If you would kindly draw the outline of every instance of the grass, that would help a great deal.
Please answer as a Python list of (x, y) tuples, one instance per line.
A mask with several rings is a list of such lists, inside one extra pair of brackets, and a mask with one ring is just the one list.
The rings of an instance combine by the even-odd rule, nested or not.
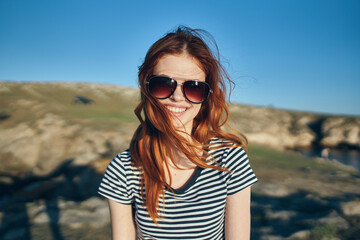
[(294, 152), (286, 151), (278, 151), (264, 146), (256, 145), (249, 145), (249, 155), (250, 163), (259, 181), (259, 185), (254, 187), (254, 193), (262, 194), (261, 186), (266, 188), (266, 184), (279, 184), (292, 193), (301, 192), (305, 192), (322, 199), (339, 198), (346, 200), (346, 196), (353, 195), (353, 196), (360, 195), (360, 190), (358, 186), (360, 182), (360, 173), (355, 170), (345, 169), (326, 161), (320, 162), (313, 158), (308, 158)]
[[(0, 128), (6, 128), (13, 127), (21, 123), (28, 124), (30, 127), (39, 119), (50, 113), (60, 116), (65, 121), (69, 124), (79, 124), (84, 127), (101, 130), (113, 130), (130, 134), (136, 129), (138, 122), (133, 112), (138, 102), (139, 94), (137, 90), (127, 89), (117, 86), (93, 84), (69, 83), (24, 83), (0, 82), (0, 113), (10, 115), (8, 119), (1, 121)], [(280, 181), (284, 178), (289, 176), (312, 177), (319, 180), (323, 180), (322, 175), (335, 173), (340, 170), (335, 165), (319, 163), (313, 159), (309, 159), (293, 152), (277, 151), (264, 146), (249, 144), (249, 155), (251, 164), (258, 176), (265, 180), (272, 180), (277, 179)], [(73, 101), (74, 97), (79, 95), (92, 99), (95, 103), (86, 105), (82, 104), (75, 104)], [(232, 114), (232, 119), (242, 119), (241, 121), (252, 116), (250, 115), (241, 115), (238, 111)], [(286, 113), (279, 110), (276, 110), (280, 115)], [(270, 114), (271, 118), (276, 118), (276, 114)], [(269, 108), (267, 111), (276, 111)], [(293, 113), (297, 116), (301, 113)]]
[[(5, 114), (11, 117), (0, 122), (0, 128), (6, 129), (24, 123), (31, 127), (37, 120), (49, 113), (57, 115), (69, 124), (78, 124), (82, 126), (100, 130), (114, 130), (129, 134), (133, 133), (138, 123), (133, 111), (138, 101), (139, 94), (136, 92), (132, 95), (120, 87), (113, 86), (105, 87), (100, 85), (82, 84), (23, 83), (6, 83), (0, 82), (0, 115)], [(309, 189), (309, 185), (294, 182), (284, 183), (290, 179), (302, 179), (320, 183), (327, 188), (318, 195), (325, 198), (329, 196), (327, 189), (337, 191), (339, 195), (347, 193), (359, 194), (359, 173), (348, 170), (340, 169), (334, 165), (326, 163), (321, 163), (313, 159), (306, 158), (299, 154), (289, 151), (278, 151), (265, 146), (252, 144), (248, 145), (250, 163), (258, 178), (260, 184), (274, 181), (278, 183), (288, 184), (293, 189), (298, 190)], [(86, 227), (79, 229), (72, 229), (61, 225), (60, 230), (64, 239), (103, 239), (110, 238), (109, 227), (94, 229)], [(311, 231), (311, 238), (316, 239), (334, 236), (348, 236), (349, 240), (353, 236), (358, 236), (359, 228), (353, 227), (350, 232), (342, 232), (330, 225), (315, 225)], [(30, 232), (35, 239), (53, 239), (51, 229), (46, 225), (34, 225)], [(85, 96), (95, 101), (93, 105), (73, 104), (73, 98), (78, 95)], [(241, 123), (245, 121), (251, 122), (252, 115), (244, 115), (239, 113), (232, 114), (232, 119)], [(283, 113), (279, 110), (269, 109), (275, 113), (269, 114), (269, 118), (275, 119)], [(359, 226), (359, 218), (354, 217), (348, 220), (353, 226)], [(294, 112), (294, 118), (301, 117), (300, 113)], [(261, 217), (254, 215), (254, 220)], [(5, 87), (9, 91), (1, 91)], [(344, 175), (339, 176), (339, 172)]]
[(338, 230), (336, 226), (328, 224), (321, 224), (317, 225), (312, 229), (310, 234), (310, 238), (314, 240), (329, 239), (337, 238), (338, 236)]
[[(109, 89), (104, 89), (96, 91), (96, 86), (92, 89), (83, 84), (70, 86), (58, 84), (44, 83), (28, 83), (24, 84), (18, 83), (1, 83), (6, 85), (10, 91), (4, 92), (0, 95), (0, 113), (9, 114), (11, 117), (11, 121), (3, 122), (3, 127), (13, 127), (20, 123), (28, 123), (30, 126), (35, 121), (49, 113), (61, 116), (65, 120), (71, 122), (80, 122), (88, 127), (103, 128), (108, 128), (113, 127), (118, 128), (124, 123), (136, 124), (137, 121), (133, 111), (136, 105), (137, 97), (129, 97), (123, 94), (120, 87), (109, 87)], [(74, 97), (80, 95), (85, 96), (91, 99), (96, 103), (87, 105), (83, 104), (75, 104), (73, 101)], [(119, 92), (115, 91), (119, 88)]]
[(41, 240), (63, 239), (72, 240), (84, 239), (91, 240), (107, 239), (111, 239), (111, 233), (109, 225), (103, 227), (95, 228), (88, 226), (84, 226), (77, 228), (71, 228), (67, 226), (59, 226), (58, 232), (53, 232), (48, 224), (38, 224), (31, 227), (31, 235), (32, 239)]
[[(9, 120), (1, 122), (0, 128), (5, 128), (15, 126), (20, 123), (26, 123), (31, 126), (35, 121), (49, 113), (61, 116), (66, 121), (70, 123), (78, 123), (91, 128), (102, 129), (131, 130), (135, 129), (138, 124), (134, 111), (135, 107), (138, 102), (139, 94), (136, 90), (128, 89), (124, 90), (122, 87), (116, 86), (93, 84), (69, 83), (24, 83), (0, 82), (0, 113), (10, 115)], [(321, 164), (304, 157), (299, 154), (291, 152), (276, 151), (267, 147), (256, 145), (249, 145), (249, 155), (254, 168), (261, 169), (304, 171), (316, 171), (320, 173), (324, 171), (337, 171), (335, 166)], [(94, 104), (75, 104), (73, 101), (74, 97), (80, 95), (94, 100)], [(238, 111), (232, 114), (232, 119), (245, 119), (251, 116), (241, 115)], [(127, 94), (133, 90), (133, 94)], [(278, 110), (280, 115), (284, 113)], [(300, 113), (296, 112), (295, 114), (300, 116)]]
[(249, 157), (254, 168), (272, 170), (282, 170), (293, 171), (310, 172), (308, 171), (319, 173), (338, 171), (339, 167), (329, 164), (320, 163), (312, 159), (303, 156), (299, 153), (288, 151), (278, 151), (265, 146), (257, 145), (249, 145)]

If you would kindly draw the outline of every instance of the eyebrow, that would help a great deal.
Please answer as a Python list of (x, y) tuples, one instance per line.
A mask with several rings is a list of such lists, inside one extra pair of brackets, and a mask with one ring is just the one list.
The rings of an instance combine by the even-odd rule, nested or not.
[(176, 81), (185, 81), (183, 82), (187, 81), (191, 81), (189, 80), (194, 81), (202, 81), (198, 79), (192, 79), (194, 78), (188, 79), (181, 79), (177, 80), (177, 79), (165, 74), (156, 74), (156, 76), (161, 76), (170, 78)]

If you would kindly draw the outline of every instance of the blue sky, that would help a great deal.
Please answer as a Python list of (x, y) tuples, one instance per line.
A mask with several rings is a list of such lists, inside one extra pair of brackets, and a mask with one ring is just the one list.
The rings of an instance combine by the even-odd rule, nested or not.
[(70, 0), (0, 0), (0, 80), (21, 81), (73, 81), (106, 83), (137, 87), (137, 70), (151, 44), (179, 24), (205, 29), (213, 35), (217, 42), (223, 62), (236, 86), (231, 97), (232, 102), (261, 106), (271, 106), (277, 108), (337, 114), (360, 115), (360, 0), (275, 0), (217, 1), (213, 0), (199, 1), (168, 1)]

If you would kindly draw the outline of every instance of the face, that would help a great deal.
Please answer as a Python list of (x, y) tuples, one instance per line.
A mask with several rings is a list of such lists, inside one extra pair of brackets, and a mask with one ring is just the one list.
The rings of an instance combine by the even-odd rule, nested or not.
[(177, 87), (175, 91), (169, 98), (165, 99), (159, 99), (159, 102), (163, 104), (167, 109), (169, 113), (172, 118), (173, 123), (175, 127), (185, 131), (189, 134), (191, 134), (194, 119), (200, 111), (201, 104), (195, 104), (187, 101), (183, 94), (181, 84), (188, 80), (192, 80), (205, 81), (206, 77), (204, 71), (200, 68), (200, 64), (197, 60), (190, 56), (186, 54), (179, 55), (166, 55), (161, 58), (155, 67), (153, 73), (155, 75), (167, 76), (177, 81)]

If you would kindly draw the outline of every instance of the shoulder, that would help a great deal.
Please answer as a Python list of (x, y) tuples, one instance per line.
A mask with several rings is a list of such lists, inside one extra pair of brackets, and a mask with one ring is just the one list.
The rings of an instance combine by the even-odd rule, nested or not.
[(113, 171), (119, 173), (123, 174), (121, 175), (137, 174), (138, 170), (137, 168), (132, 165), (131, 155), (129, 150), (125, 150), (124, 152), (118, 153), (110, 163), (108, 166), (108, 170)]
[(124, 151), (117, 154), (118, 155), (114, 158), (122, 159), (120, 160), (126, 162), (131, 162), (131, 159), (130, 150), (128, 149)]
[(237, 153), (242, 153), (246, 155), (246, 151), (243, 148), (243, 147), (237, 144), (232, 141), (227, 139), (217, 138), (213, 138), (209, 141), (208, 145), (209, 151), (211, 154), (225, 154), (230, 152)]
[(122, 152), (117, 154), (110, 163), (109, 166), (111, 166), (123, 168), (126, 166), (131, 165), (131, 156), (129, 150), (126, 150)]
[(208, 145), (212, 148), (222, 147), (229, 148), (237, 147), (237, 146), (241, 148), (241, 146), (240, 146), (233, 141), (228, 139), (222, 138), (218, 138), (214, 137), (209, 140)]
[(227, 196), (232, 195), (249, 186), (258, 181), (250, 165), (247, 153), (242, 147), (237, 144), (225, 139), (213, 139), (212, 142), (214, 147), (216, 148), (209, 152), (211, 153), (218, 165), (226, 169), (227, 170), (220, 173), (223, 177), (222, 179), (224, 180), (226, 184)]
[(235, 143), (231, 141), (226, 139), (216, 138), (212, 138), (209, 142), (209, 154), (221, 165), (227, 167), (230, 165), (234, 164), (234, 162), (238, 163), (244, 161), (248, 161), (248, 157), (246, 152), (242, 147)]
[(139, 176), (139, 172), (131, 163), (131, 157), (129, 151), (125, 151), (116, 155), (112, 161), (108, 165), (99, 187), (98, 192), (101, 195), (105, 197), (124, 204), (129, 204), (133, 201), (134, 193), (138, 190)]

